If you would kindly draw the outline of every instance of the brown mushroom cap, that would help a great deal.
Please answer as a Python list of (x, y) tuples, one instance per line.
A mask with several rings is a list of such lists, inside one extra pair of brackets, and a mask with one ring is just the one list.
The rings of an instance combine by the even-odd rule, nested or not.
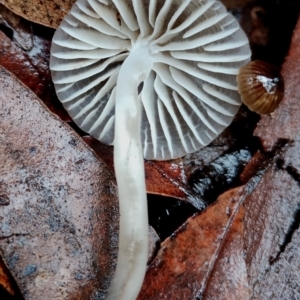
[(271, 64), (263, 61), (256, 60), (250, 62), (241, 68), (237, 76), (238, 88), (242, 101), (250, 110), (260, 114), (268, 114), (273, 112), (279, 106), (284, 94), (284, 82), (279, 69)]

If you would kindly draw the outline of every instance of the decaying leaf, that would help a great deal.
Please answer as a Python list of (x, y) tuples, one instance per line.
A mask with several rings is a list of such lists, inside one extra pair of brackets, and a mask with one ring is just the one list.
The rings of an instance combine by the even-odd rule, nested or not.
[(284, 253), (280, 257), (280, 258), (276, 263), (271, 265), (267, 273), (262, 276), (260, 282), (257, 282), (253, 295), (252, 299), (255, 300), (266, 300), (271, 298), (277, 300), (281, 300), (300, 299), (300, 289), (299, 285), (300, 277), (299, 279), (300, 259), (299, 254), (300, 240), (299, 227), (295, 232), (290, 242), (285, 249)]
[(148, 247), (148, 259), (147, 264), (150, 264), (151, 262), (154, 258), (155, 257), (160, 246), (160, 239), (156, 232), (155, 231), (153, 227), (149, 226)]
[[(244, 299), (242, 300), (250, 299), (251, 291), (248, 283), (247, 272), (244, 253), (244, 244), (243, 237), (245, 228), (243, 222), (245, 208), (241, 205), (231, 224), (224, 242), (216, 258), (214, 267), (213, 267), (209, 278), (202, 292), (202, 299), (216, 299), (220, 300), (235, 299)], [(224, 194), (219, 200), (221, 201), (222, 197), (228, 196), (228, 194)], [(227, 214), (231, 214), (231, 211), (227, 210)]]
[[(16, 14), (21, 16), (33, 22), (46, 26), (54, 28), (58, 27), (61, 21), (76, 1), (77, 0), (54, 0), (50, 1), (46, 0), (0, 0), (0, 4), (1, 3), (11, 10)], [(242, 7), (246, 5), (255, 1), (256, 0), (221, 0), (228, 9), (234, 9)]]
[(12, 282), (11, 281), (10, 277), (8, 273), (8, 271), (2, 260), (0, 258), (0, 284), (2, 287), (2, 288), (6, 290), (9, 294), (14, 295), (15, 293)]
[(252, 299), (272, 299), (276, 300), (283, 299), (287, 300), (300, 298), (300, 291), (299, 268), (300, 264), (299, 247), (299, 231), (300, 209), (299, 205), (300, 193), (300, 137), (299, 133), (300, 125), (299, 77), (294, 75), (298, 72), (300, 61), (300, 55), (298, 50), (300, 46), (300, 18), (294, 31), (289, 53), (282, 68), (282, 72), (285, 82), (285, 95), (283, 101), (272, 117), (263, 116), (257, 127), (255, 133), (261, 141), (265, 151), (273, 151), (280, 145), (285, 144), (279, 155), (275, 156), (274, 162), (255, 191), (250, 195), (245, 207), (246, 245), (246, 258), (249, 280), (254, 289)]
[(271, 151), (279, 140), (288, 140), (292, 141), (297, 139), (297, 135), (299, 132), (300, 125), (299, 121), (300, 117), (299, 102), (300, 88), (298, 76), (294, 76), (299, 73), (300, 57), (299, 53), (300, 41), (300, 22), (299, 20), (294, 32), (292, 42), (288, 55), (282, 67), (282, 74), (284, 75), (285, 87), (285, 95), (283, 100), (279, 107), (272, 115), (266, 115), (262, 117), (254, 133), (255, 135), (260, 137), (263, 147), (265, 151)]
[(253, 156), (249, 162), (245, 167), (243, 171), (240, 175), (240, 180), (242, 184), (244, 184), (248, 182), (251, 178), (255, 176), (258, 172), (266, 167), (268, 162), (268, 157), (263, 153), (259, 150), (257, 150), (257, 151)]
[[(300, 110), (299, 94), (297, 90), (300, 85), (299, 79), (294, 76), (300, 62), (300, 55), (297, 50), (300, 44), (300, 18), (293, 37), (291, 49), (282, 70), (286, 85), (286, 93), (283, 101), (273, 118), (264, 116), (255, 131), (262, 143), (264, 154), (257, 152), (243, 172), (243, 180), (249, 182), (244, 186), (227, 192), (218, 198), (218, 201), (201, 214), (188, 220), (177, 232), (174, 236), (164, 242), (156, 258), (149, 267), (144, 285), (138, 299), (202, 299), (265, 300), (296, 299), (300, 298), (300, 282), (299, 277), (300, 257), (299, 253), (300, 187), (300, 140), (299, 136), (300, 118), (296, 116)], [(261, 166), (265, 169), (253, 177), (253, 167), (259, 170)]]
[(25, 51), (30, 51), (33, 46), (33, 39), (32, 26), (30, 22), (20, 17), (13, 13), (2, 5), (0, 3), (0, 30), (6, 33), (6, 35), (10, 37), (18, 45)]
[(0, 72), (0, 196), (4, 201), (0, 206), (0, 248), (3, 260), (16, 280), (24, 297), (30, 299), (100, 299), (107, 289), (113, 272), (117, 249), (118, 211), (116, 189), (114, 177), (102, 162), (98, 160), (76, 133), (49, 111), (31, 91), (19, 83), (14, 77), (1, 67)]
[[(290, 266), (298, 266), (300, 257), (294, 245), (289, 245), (292, 240), (294, 243), (298, 234), (296, 230), (299, 226), (299, 210), (300, 188), (299, 182), (288, 172), (288, 167), (292, 161), (299, 162), (299, 154), (300, 146), (298, 142), (297, 145), (283, 148), (281, 153), (275, 156), (274, 162), (270, 165), (267, 171), (253, 192), (245, 200), (244, 204), (245, 208), (244, 223), (245, 228), (244, 239), (245, 249), (244, 256), (247, 268), (248, 280), (252, 290), (252, 299), (270, 299), (270, 297), (275, 300), (286, 299), (299, 299), (300, 281), (296, 279), (299, 275), (296, 268)], [(294, 252), (286, 251), (291, 247)], [(278, 165), (281, 161), (285, 161), (283, 165)], [(285, 278), (280, 278), (281, 274), (285, 274)], [(292, 293), (296, 297), (289, 297)], [(281, 282), (281, 285), (276, 283), (276, 281)], [(283, 268), (278, 272), (279, 267)]]
[(44, 31), (44, 36), (41, 36), (41, 30), (33, 25), (33, 48), (28, 52), (25, 51), (14, 42), (7, 37), (4, 33), (0, 31), (0, 65), (4, 67), (18, 78), (24, 84), (40, 97), (51, 111), (60, 116), (61, 119), (68, 121), (70, 118), (63, 108), (56, 95), (54, 89), (49, 68), (49, 58), (51, 39), (52, 35), (50, 32), (47, 38)]
[[(143, 287), (138, 299), (164, 299), (168, 298), (173, 299), (201, 299), (201, 295), (205, 292), (208, 284), (212, 286), (211, 280), (215, 280), (221, 288), (220, 283), (222, 281), (223, 287), (226, 286), (225, 280), (227, 280), (228, 289), (228, 293), (224, 294), (224, 298), (212, 298), (215, 299), (245, 299), (240, 297), (247, 293), (247, 277), (245, 271), (245, 262), (243, 258), (243, 245), (242, 240), (243, 228), (241, 221), (243, 211), (239, 210), (241, 203), (245, 197), (244, 187), (240, 187), (226, 193), (222, 196), (212, 205), (202, 213), (195, 216), (190, 219), (169, 238), (164, 242), (157, 256), (148, 269)], [(244, 265), (243, 269), (233, 269), (231, 264), (240, 260)], [(217, 263), (222, 263), (226, 267), (217, 271), (215, 267)], [(223, 272), (225, 276), (220, 278), (216, 272)], [(225, 258), (219, 255), (226, 253)], [(234, 294), (241, 298), (233, 298)], [(230, 284), (231, 280), (235, 283)], [(227, 297), (231, 294), (231, 298)]]
[(76, 0), (25, 0), (0, 0), (0, 4), (1, 3), (16, 14), (21, 16), (24, 18), (36, 23), (44, 25), (49, 27), (56, 28), (58, 27), (61, 21), (68, 12)]
[[(143, 287), (138, 299), (206, 299), (231, 300), (270, 299), (271, 294), (273, 299), (298, 299), (300, 289), (298, 269), (300, 258), (296, 240), (299, 235), (299, 211), (300, 185), (296, 180), (291, 180), (291, 176), (285, 169), (279, 170), (276, 161), (261, 176), (255, 177), (246, 185), (227, 192), (220, 196), (217, 201), (201, 214), (191, 218), (172, 236), (164, 242), (156, 258), (149, 267)], [(292, 159), (300, 150), (300, 142), (298, 145), (277, 156)], [(273, 280), (279, 284), (274, 285)]]

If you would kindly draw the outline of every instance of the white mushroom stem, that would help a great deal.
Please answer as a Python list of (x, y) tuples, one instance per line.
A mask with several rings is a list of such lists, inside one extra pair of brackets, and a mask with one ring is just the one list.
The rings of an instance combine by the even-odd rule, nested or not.
[(116, 95), (115, 118), (114, 161), (117, 182), (118, 186), (120, 214), (119, 249), (116, 271), (106, 299), (113, 300), (120, 299), (125, 300), (131, 300), (136, 299), (141, 288), (145, 274), (148, 255), (148, 224), (147, 203), (145, 182), (144, 163), (142, 147), (140, 136), (140, 104), (138, 98), (138, 87), (141, 82), (146, 79), (151, 70), (153, 62), (147, 47), (137, 43), (133, 48), (128, 57), (124, 62), (121, 68), (117, 82)]
[[(78, 0), (55, 33), (52, 44), (50, 65), (55, 86), (58, 96), (72, 118), (82, 129), (101, 141), (115, 146), (114, 161), (119, 192), (120, 216), (119, 252), (115, 276), (106, 299), (111, 300), (134, 300), (138, 295), (145, 275), (148, 247), (148, 224), (143, 155), (149, 159), (163, 160), (177, 158), (196, 151), (210, 143), (229, 125), (238, 110), (241, 101), (237, 91), (237, 84), (235, 78), (239, 68), (247, 62), (251, 56), (248, 40), (234, 17), (227, 13), (225, 8), (218, 0)], [(143, 91), (138, 96), (138, 87), (141, 81), (145, 82)], [(140, 130), (145, 138), (142, 149)]]

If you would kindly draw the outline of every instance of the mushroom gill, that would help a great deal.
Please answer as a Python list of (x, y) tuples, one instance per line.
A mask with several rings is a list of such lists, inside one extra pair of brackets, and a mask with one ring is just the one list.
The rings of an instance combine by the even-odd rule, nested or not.
[(177, 158), (196, 151), (210, 143), (230, 124), (241, 103), (237, 89), (236, 76), (240, 68), (249, 61), (251, 55), (247, 39), (234, 17), (230, 15), (218, 0), (78, 0), (55, 33), (52, 44), (50, 66), (57, 94), (67, 111), (79, 127), (104, 143), (114, 145), (114, 161), (119, 194), (120, 214), (119, 252), (116, 273), (107, 299), (136, 299), (145, 274), (147, 257), (147, 210), (143, 158), (161, 160)]

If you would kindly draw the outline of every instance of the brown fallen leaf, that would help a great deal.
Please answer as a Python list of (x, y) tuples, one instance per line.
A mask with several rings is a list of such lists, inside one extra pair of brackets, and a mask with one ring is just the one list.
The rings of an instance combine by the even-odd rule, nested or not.
[(26, 19), (39, 24), (50, 27), (54, 28), (58, 27), (61, 21), (76, 1), (77, 0), (25, 0), (0, 0), (0, 4), (1, 3), (16, 14)]
[(263, 169), (266, 168), (268, 161), (268, 157), (263, 153), (259, 150), (253, 155), (253, 156), (249, 162), (245, 167), (243, 171), (240, 175), (240, 180), (242, 184), (243, 184), (247, 183), (250, 179), (256, 175), (258, 171)]
[(33, 39), (32, 26), (30, 22), (20, 17), (13, 13), (2, 5), (0, 3), (0, 29), (8, 36), (14, 41), (15, 41), (17, 45), (25, 51), (30, 51), (33, 46)]
[(102, 162), (98, 160), (76, 133), (50, 112), (30, 90), (18, 82), (15, 77), (0, 67), (0, 193), (2, 201), (0, 207), (0, 249), (3, 260), (18, 284), (22, 293), (26, 299), (75, 299), (102, 298), (107, 289), (114, 270), (114, 262), (117, 252), (118, 214), (117, 195), (114, 177)]
[[(243, 226), (241, 222), (243, 215), (243, 210), (239, 209), (242, 202), (245, 197), (244, 187), (239, 187), (224, 194), (212, 205), (203, 212), (191, 218), (170, 237), (164, 242), (155, 259), (151, 264), (148, 269), (143, 287), (138, 299), (164, 299), (168, 298), (173, 299), (200, 299), (209, 287), (217, 282), (220, 287), (228, 285), (228, 292), (223, 295), (216, 298), (217, 292), (213, 292), (214, 299), (246, 299), (243, 295), (248, 295), (247, 278), (245, 266), (243, 269), (232, 269), (232, 262), (239, 261), (245, 265), (243, 258)], [(220, 270), (215, 267), (221, 263), (226, 267)], [(224, 277), (219, 276), (223, 272)], [(211, 287), (208, 293), (212, 293)], [(230, 263), (227, 260), (232, 259)]]
[[(300, 288), (298, 269), (300, 265), (300, 257), (297, 246), (300, 242), (296, 240), (299, 235), (299, 215), (300, 181), (292, 180), (291, 175), (284, 169), (279, 171), (275, 160), (262, 175), (254, 178), (246, 185), (227, 192), (220, 196), (217, 201), (201, 214), (190, 219), (172, 236), (164, 242), (157, 256), (148, 269), (143, 287), (138, 299), (204, 299), (232, 300), (269, 299), (271, 294), (274, 300), (284, 299), (298, 299)], [(278, 155), (293, 159), (300, 150), (300, 142), (296, 147), (292, 147), (286, 152)], [(278, 283), (275, 286), (272, 280)], [(298, 171), (300, 175), (300, 162)], [(285, 274), (284, 280), (281, 274)]]
[(63, 108), (56, 95), (54, 89), (49, 68), (49, 57), (52, 34), (52, 32), (48, 32), (48, 36), (41, 28), (33, 25), (33, 48), (28, 52), (24, 51), (23, 49), (10, 39), (0, 30), (0, 65), (4, 67), (16, 76), (24, 84), (40, 97), (50, 110), (61, 117), (62, 120), (68, 121), (70, 118)]
[(150, 264), (155, 257), (160, 247), (160, 239), (153, 227), (149, 226), (148, 247), (148, 259), (147, 264)]
[(15, 293), (14, 289), (13, 284), (9, 275), (6, 267), (1, 259), (0, 260), (0, 284), (4, 290), (5, 289), (9, 294), (14, 295), (15, 295)]
[[(250, 299), (251, 289), (248, 283), (247, 271), (244, 254), (244, 242), (243, 238), (245, 229), (243, 221), (245, 208), (241, 205), (230, 226), (228, 233), (215, 261), (215, 264), (207, 281), (206, 286), (202, 289), (203, 299), (216, 299), (220, 300), (235, 299), (243, 300)], [(218, 199), (221, 201), (222, 197), (228, 196), (225, 194)], [(227, 214), (231, 214), (231, 211), (227, 210)]]
[[(237, 215), (240, 215), (240, 224), (233, 222), (228, 233), (227, 240), (232, 241), (219, 253), (217, 261), (202, 299), (215, 299), (219, 295), (217, 299), (272, 299), (276, 300), (285, 299), (298, 299), (300, 295), (300, 286), (299, 275), (300, 257), (298, 249), (299, 241), (299, 223), (300, 209), (299, 205), (300, 191), (300, 179), (294, 176), (300, 173), (300, 143), (298, 142), (294, 145), (289, 145), (283, 148), (279, 147), (273, 161), (267, 168), (255, 181), (255, 177), (246, 185), (246, 189), (251, 190), (245, 197)], [(292, 169), (294, 173), (290, 170), (293, 163), (299, 166)], [(238, 291), (244, 292), (244, 296), (235, 293)]]
[[(54, 28), (58, 27), (61, 21), (68, 12), (76, 0), (26, 0), (28, 1), (20, 0), (0, 0), (0, 4), (1, 3), (16, 14), (21, 16), (24, 18), (36, 23), (46, 26)], [(228, 9), (234, 9), (246, 6), (246, 5), (255, 1), (256, 0), (221, 0)]]
[(245, 255), (250, 283), (253, 287), (252, 299), (272, 299), (276, 300), (283, 299), (300, 299), (300, 290), (299, 269), (300, 265), (299, 244), (299, 230), (300, 210), (299, 206), (300, 192), (300, 137), (299, 133), (300, 125), (299, 110), (300, 112), (299, 91), (300, 82), (297, 74), (300, 62), (300, 54), (298, 50), (300, 46), (300, 17), (293, 35), (289, 53), (282, 67), (282, 72), (285, 82), (285, 95), (281, 104), (274, 114), (274, 118), (263, 116), (255, 131), (261, 142), (265, 151), (274, 151), (277, 147), (282, 151), (275, 157), (273, 165), (269, 169), (257, 188), (245, 203), (245, 219), (246, 237), (245, 242), (246, 250)]
[[(244, 223), (245, 229), (244, 240), (245, 250), (244, 255), (249, 283), (252, 289), (252, 299), (272, 299), (276, 300), (285, 299), (299, 299), (300, 281), (292, 279), (299, 276), (298, 270), (290, 267), (292, 265), (296, 266), (300, 264), (300, 257), (298, 253), (298, 249), (295, 249), (295, 240), (298, 234), (296, 231), (299, 225), (299, 209), (300, 187), (299, 182), (287, 171), (291, 161), (295, 160), (299, 163), (299, 154), (300, 146), (298, 142), (297, 145), (283, 148), (281, 153), (277, 155), (265, 174), (253, 192), (245, 200), (244, 204), (245, 208)], [(279, 168), (278, 163), (283, 160), (286, 163)], [(280, 266), (282, 266), (283, 270), (273, 272)], [(287, 252), (288, 248), (294, 249), (294, 252)], [(280, 274), (286, 274), (284, 278)], [(290, 297), (291, 293), (296, 296)]]
[(299, 73), (300, 57), (299, 53), (300, 41), (300, 22), (299, 20), (294, 32), (292, 42), (289, 52), (281, 71), (283, 75), (285, 83), (285, 93), (283, 101), (271, 117), (268, 115), (262, 116), (262, 117), (254, 133), (255, 135), (260, 137), (263, 147), (265, 151), (271, 151), (280, 140), (287, 140), (294, 141), (299, 131), (300, 127), (299, 118), (300, 120), (299, 100), (298, 95), (300, 95), (300, 87), (298, 77), (294, 75)]
[[(300, 109), (299, 94), (296, 88), (299, 84), (299, 78), (293, 76), (297, 67), (294, 63), (299, 61), (300, 53), (295, 51), (300, 46), (300, 18), (293, 37), (290, 52), (283, 67), (283, 77), (290, 80), (285, 80), (287, 92), (283, 101), (276, 113), (277, 122), (267, 116), (263, 118), (256, 131), (266, 150), (273, 150), (261, 156), (258, 152), (245, 169), (244, 177), (247, 181), (254, 172), (253, 168), (260, 169), (262, 163), (265, 167), (244, 186), (227, 192), (218, 198), (218, 201), (201, 214), (191, 219), (179, 229), (174, 236), (164, 242), (156, 258), (149, 267), (139, 299), (216, 299), (248, 300), (261, 299), (287, 300), (300, 298), (300, 282), (299, 278), (300, 256), (299, 252), (300, 194), (300, 143), (299, 134), (300, 118), (295, 118)], [(290, 116), (286, 111), (292, 111), (296, 110)], [(236, 199), (230, 204), (230, 198)], [(228, 219), (226, 223), (225, 214)]]

